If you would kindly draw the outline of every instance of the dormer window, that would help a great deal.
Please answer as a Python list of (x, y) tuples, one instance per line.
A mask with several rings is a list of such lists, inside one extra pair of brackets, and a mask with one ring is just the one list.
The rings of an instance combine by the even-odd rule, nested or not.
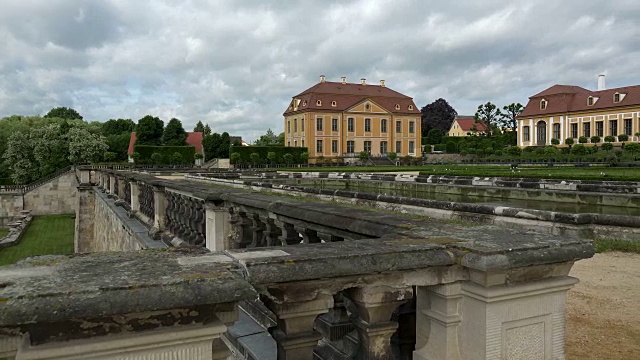
[(413, 110), (413, 105), (408, 105), (408, 110), (411, 110), (409, 111)]
[(365, 104), (365, 110), (370, 110), (370, 104)]
[(594, 98), (593, 96), (589, 96), (587, 102), (588, 106), (590, 106), (594, 105)]
[(540, 102), (540, 108), (541, 110), (545, 110), (547, 106), (547, 100), (543, 99)]
[(337, 106), (337, 102), (336, 101), (332, 101), (331, 104), (332, 107), (336, 107)]
[(398, 104), (395, 105), (395, 110), (400, 110), (400, 105)]
[(307, 100), (303, 101), (302, 106), (306, 106), (307, 105), (307, 101), (305, 101)]
[(317, 106), (322, 106), (322, 101), (321, 100), (317, 100), (316, 103)]
[(621, 101), (620, 93), (615, 93), (614, 96), (614, 103), (617, 103)]

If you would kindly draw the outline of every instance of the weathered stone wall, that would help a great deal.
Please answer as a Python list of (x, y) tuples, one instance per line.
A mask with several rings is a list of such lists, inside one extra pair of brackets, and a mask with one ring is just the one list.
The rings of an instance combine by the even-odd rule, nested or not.
[(4, 226), (11, 221), (12, 217), (19, 214), (24, 209), (23, 202), (23, 198), (22, 194), (18, 193), (5, 193), (0, 195), (0, 226)]
[(92, 188), (88, 188), (80, 192), (76, 229), (76, 252), (131, 251), (153, 248), (160, 248), (165, 246), (161, 241), (155, 241), (149, 237), (147, 228), (134, 218), (130, 218), (124, 208), (115, 205), (114, 199), (108, 198), (106, 194)]
[(65, 174), (54, 179), (24, 194), (24, 208), (31, 210), (33, 215), (66, 214), (71, 214), (76, 212), (77, 198), (76, 200), (78, 183), (74, 172), (70, 171)]

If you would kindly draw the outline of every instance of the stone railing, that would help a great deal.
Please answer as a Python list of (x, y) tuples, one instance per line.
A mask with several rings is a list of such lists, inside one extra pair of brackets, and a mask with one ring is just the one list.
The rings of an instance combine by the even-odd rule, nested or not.
[(44, 184), (73, 170), (75, 168), (71, 166), (67, 166), (51, 174), (45, 176), (26, 185), (0, 185), (0, 192), (15, 192), (24, 194), (39, 187)]
[[(593, 255), (593, 245), (588, 241), (570, 237), (511, 230), (493, 226), (463, 226), (333, 205), (177, 180), (163, 180), (144, 174), (99, 170), (97, 187), (116, 197), (115, 179), (131, 185), (130, 200), (132, 216), (138, 216), (173, 244), (187, 243), (196, 248), (206, 248), (213, 252), (206, 257), (212, 261), (227, 261), (238, 266), (244, 280), (253, 287), (276, 320), (269, 332), (277, 342), (277, 359), (340, 359), (389, 359), (394, 358), (437, 359), (564, 358), (565, 294), (578, 280), (568, 276), (573, 262)], [(142, 186), (153, 188), (153, 217), (142, 213)], [(194, 260), (194, 265), (206, 260)]]

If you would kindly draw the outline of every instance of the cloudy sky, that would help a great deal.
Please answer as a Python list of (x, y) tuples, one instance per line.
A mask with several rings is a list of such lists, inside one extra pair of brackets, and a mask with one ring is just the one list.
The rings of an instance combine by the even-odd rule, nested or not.
[(138, 119), (149, 113), (166, 120), (178, 116), (189, 131), (198, 120), (209, 123), (215, 132), (226, 131), (252, 141), (269, 128), (282, 132), (282, 114), (292, 96), (315, 84), (322, 73), (335, 82), (345, 75), (350, 82), (386, 80), (387, 86), (413, 97), (419, 108), (442, 96), (461, 114), (473, 114), (480, 103), (490, 101), (501, 106), (513, 102), (526, 103), (528, 97), (556, 83), (573, 84), (595, 89), (598, 72), (607, 74), (607, 88), (640, 84), (640, 1), (542, 1), (488, 0), (474, 1), (370, 0), (357, 1), (301, 0), (0, 0), (0, 116), (43, 114), (55, 106), (73, 107), (89, 120), (103, 121), (118, 117)]

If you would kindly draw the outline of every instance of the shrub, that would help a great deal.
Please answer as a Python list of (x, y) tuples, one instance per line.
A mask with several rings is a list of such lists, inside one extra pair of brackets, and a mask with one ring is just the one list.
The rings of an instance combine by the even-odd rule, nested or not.
[(163, 164), (163, 157), (160, 153), (156, 152), (152, 154), (150, 160), (152, 164), (157, 165)]
[[(167, 164), (171, 163), (176, 164), (193, 164), (195, 159), (195, 147), (191, 146), (162, 146), (140, 145), (136, 145), (134, 149), (140, 154), (139, 161), (141, 163), (152, 163), (159, 164), (163, 163)], [(162, 157), (162, 161), (154, 162), (151, 157), (154, 153), (158, 153)], [(180, 162), (176, 162), (177, 157), (174, 157), (175, 153), (179, 153), (181, 158)]]
[(107, 151), (108, 152), (104, 152), (103, 157), (104, 161), (108, 162), (112, 162), (113, 161), (116, 159), (117, 155), (116, 153)]
[(551, 140), (551, 144), (554, 145), (558, 145), (560, 144), (560, 140), (556, 138), (552, 138)]
[(506, 149), (506, 153), (511, 156), (520, 156), (521, 152), (522, 154), (522, 149), (516, 146), (511, 146)]
[(579, 144), (574, 146), (573, 147), (571, 151), (571, 152), (573, 155), (582, 156), (587, 154), (587, 148), (583, 144)]
[(456, 153), (457, 151), (457, 147), (456, 143), (452, 141), (448, 141), (446, 144), (446, 152), (449, 153)]
[(523, 151), (526, 152), (530, 153), (536, 151), (537, 147), (533, 146), (527, 146), (529, 147), (525, 147)]
[(591, 142), (592, 143), (596, 144), (600, 142), (601, 140), (600, 136), (593, 136), (590, 138)]
[(257, 152), (252, 152), (249, 157), (250, 157), (251, 162), (254, 166), (258, 164), (260, 160), (260, 154), (256, 153)]
[(494, 152), (493, 148), (491, 147), (486, 147), (484, 151), (486, 155), (492, 155)]
[(239, 153), (235, 152), (230, 155), (230, 162), (233, 164), (239, 164), (241, 160), (241, 157)]
[[(602, 150), (607, 151), (607, 152), (612, 150), (613, 148), (613, 144), (610, 142), (604, 142), (601, 146)], [(606, 141), (606, 139), (604, 140)]]
[(288, 165), (291, 165), (293, 162), (293, 155), (289, 153), (285, 154), (284, 153), (283, 158), (284, 162)]
[(618, 140), (621, 142), (625, 142), (629, 140), (629, 136), (625, 134), (622, 134), (618, 135)]
[(397, 154), (394, 152), (388, 152), (387, 155), (388, 159), (392, 160), (390, 161), (395, 161), (397, 158)]
[(495, 150), (494, 153), (494, 155), (498, 156), (502, 156), (503, 152), (500, 150)]
[[(185, 162), (185, 160), (181, 152), (174, 152), (171, 157), (171, 163), (177, 165), (186, 163)], [(193, 163), (193, 160), (190, 162)]]
[(574, 139), (572, 138), (568, 138), (565, 140), (565, 144), (567, 144), (570, 148), (574, 143)]
[[(293, 163), (307, 163), (308, 159), (308, 150), (306, 147), (296, 147), (274, 146), (234, 146), (230, 148), (231, 156), (234, 154), (239, 154), (239, 157), (236, 163), (241, 164), (248, 163), (252, 163), (251, 154), (256, 152), (259, 156), (259, 159), (268, 159), (268, 153), (273, 152), (276, 154), (274, 162), (284, 162), (283, 156), (289, 152), (293, 157), (292, 159)], [(301, 157), (303, 153), (307, 154), (304, 159)]]
[(199, 160), (199, 159), (203, 159), (204, 157), (205, 156), (201, 153), (195, 153), (194, 155), (194, 159)]
[(445, 144), (437, 144), (435, 145), (434, 146), (434, 151), (446, 151), (447, 147), (447, 145)]
[(611, 143), (616, 141), (616, 137), (614, 136), (608, 135), (610, 136), (605, 136), (604, 141), (608, 143)]

